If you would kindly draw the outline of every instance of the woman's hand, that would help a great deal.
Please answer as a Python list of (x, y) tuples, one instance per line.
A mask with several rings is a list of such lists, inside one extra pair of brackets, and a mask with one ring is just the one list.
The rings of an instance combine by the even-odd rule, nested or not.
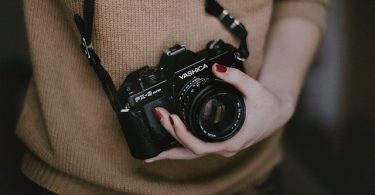
[(221, 142), (211, 143), (203, 141), (191, 134), (182, 121), (177, 115), (168, 113), (168, 111), (162, 108), (154, 108), (154, 115), (159, 118), (161, 123), (165, 128), (183, 147), (173, 148), (163, 152), (154, 158), (148, 159), (144, 162), (152, 162), (165, 159), (192, 159), (209, 154), (218, 154), (226, 157), (230, 157), (234, 155), (238, 152), (264, 139), (286, 123), (292, 115), (294, 108), (293, 104), (286, 99), (281, 98), (266, 88), (260, 83), (239, 70), (215, 64), (212, 71), (217, 77), (234, 86), (243, 94), (246, 107), (246, 118), (240, 131), (231, 139)]

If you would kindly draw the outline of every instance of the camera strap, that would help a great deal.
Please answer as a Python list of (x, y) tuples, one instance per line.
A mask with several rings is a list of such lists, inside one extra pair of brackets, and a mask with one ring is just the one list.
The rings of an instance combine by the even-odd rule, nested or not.
[[(121, 104), (117, 95), (117, 91), (112, 79), (101, 63), (99, 56), (96, 53), (93, 47), (92, 40), (92, 34), (94, 17), (95, 9), (95, 0), (84, 0), (83, 13), (84, 17), (82, 18), (79, 14), (75, 14), (74, 17), (75, 23), (80, 33), (81, 37), (81, 50), (86, 56), (90, 64), (93, 68), (97, 75), (110, 101), (112, 107), (114, 111), (118, 113), (126, 112), (129, 110), (125, 105), (125, 109)], [(215, 0), (206, 0), (205, 7), (206, 12), (220, 19), (221, 22), (236, 36), (240, 39), (239, 53), (235, 56), (238, 60), (243, 61), (248, 58), (249, 52), (246, 39), (248, 34), (243, 24), (241, 23), (232, 16)]]
[(245, 27), (245, 26), (232, 16), (230, 15), (228, 11), (223, 8), (216, 0), (206, 0), (205, 7), (206, 12), (220, 19), (221, 22), (236, 36), (240, 39), (239, 53), (236, 57), (238, 60), (243, 61), (248, 58), (249, 54), (249, 50), (247, 44), (247, 37), (248, 33)]
[(74, 19), (77, 27), (81, 35), (81, 49), (83, 53), (85, 53), (90, 65), (91, 65), (99, 78), (107, 96), (109, 99), (113, 110), (119, 113), (123, 110), (121, 106), (120, 102), (117, 96), (117, 91), (112, 79), (107, 71), (106, 71), (101, 63), (99, 56), (96, 53), (93, 47), (92, 40), (92, 35), (93, 23), (95, 7), (95, 0), (84, 0), (84, 18), (77, 14), (74, 15)]

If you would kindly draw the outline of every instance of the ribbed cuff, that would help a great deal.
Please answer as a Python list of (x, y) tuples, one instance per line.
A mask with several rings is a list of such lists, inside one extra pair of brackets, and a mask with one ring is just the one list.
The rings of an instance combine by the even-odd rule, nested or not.
[(273, 22), (277, 21), (283, 18), (291, 17), (304, 19), (309, 21), (317, 25), (323, 35), (326, 29), (326, 5), (322, 3), (312, 2), (307, 2), (285, 1), (287, 2), (282, 1), (280, 2), (275, 3), (272, 21)]

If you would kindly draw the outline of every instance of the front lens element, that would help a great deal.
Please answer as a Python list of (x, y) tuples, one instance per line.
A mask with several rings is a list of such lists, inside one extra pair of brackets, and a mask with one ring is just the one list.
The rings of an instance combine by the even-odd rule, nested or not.
[(201, 118), (202, 122), (206, 124), (207, 125), (214, 125), (218, 124), (224, 119), (225, 113), (225, 107), (226, 109), (224, 102), (218, 99), (214, 98), (214, 99), (209, 100), (204, 106), (200, 113)]

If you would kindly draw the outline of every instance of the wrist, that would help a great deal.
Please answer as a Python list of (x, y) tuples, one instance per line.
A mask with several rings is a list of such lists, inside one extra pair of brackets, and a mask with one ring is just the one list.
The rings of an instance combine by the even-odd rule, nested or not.
[(296, 94), (295, 96), (295, 93), (283, 91), (281, 90), (277, 90), (267, 89), (269, 90), (271, 94), (273, 94), (276, 99), (277, 99), (281, 116), (280, 119), (282, 121), (283, 125), (291, 118), (294, 113), (297, 104), (298, 98)]
[(297, 100), (298, 98), (293, 95), (289, 93), (278, 93), (280, 94), (275, 94), (280, 103), (281, 111), (286, 114), (287, 118), (286, 121), (287, 121), (291, 118), (294, 113), (297, 104)]
[(261, 76), (258, 81), (265, 88), (276, 98), (280, 109), (282, 113), (286, 114), (287, 117), (288, 115), (287, 121), (291, 117), (295, 110), (295, 108), (297, 104), (300, 88), (298, 82), (289, 82), (285, 79), (274, 79), (269, 77), (265, 77), (265, 75), (261, 75)]

